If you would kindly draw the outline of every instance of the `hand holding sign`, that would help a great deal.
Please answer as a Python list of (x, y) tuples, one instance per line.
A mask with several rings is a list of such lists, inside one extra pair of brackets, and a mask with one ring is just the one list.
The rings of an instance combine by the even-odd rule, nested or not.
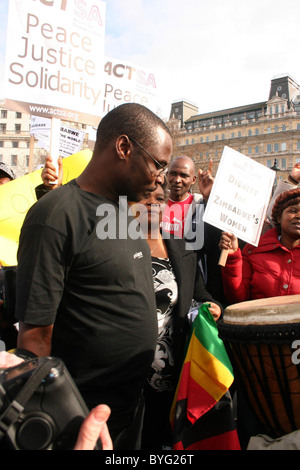
[(221, 255), (219, 261), (219, 265), (224, 266), (225, 266), (228, 255), (229, 254), (235, 253), (239, 248), (238, 240), (236, 236), (232, 233), (228, 232), (223, 232), (220, 239), (219, 246), (219, 247), (221, 251)]
[(63, 170), (62, 159), (60, 156), (58, 159), (58, 173), (57, 171), (57, 167), (53, 163), (51, 156), (47, 156), (49, 157), (46, 157), (46, 162), (41, 174), (41, 177), (43, 181), (44, 186), (49, 189), (54, 189), (62, 184), (63, 176)]

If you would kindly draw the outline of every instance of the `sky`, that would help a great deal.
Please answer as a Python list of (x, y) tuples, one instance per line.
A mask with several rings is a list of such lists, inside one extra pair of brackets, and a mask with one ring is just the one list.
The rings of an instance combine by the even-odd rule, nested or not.
[[(271, 80), (277, 75), (287, 74), (300, 84), (300, 62), (299, 58), (300, 38), (300, 0), (195, 0), (106, 0), (106, 29), (105, 52), (106, 56), (122, 59), (155, 71), (159, 79), (158, 83), (161, 94), (161, 116), (168, 118), (172, 102), (186, 100), (197, 106), (200, 114), (268, 100)], [(0, 0), (0, 66), (3, 71), (5, 56), (8, 0)], [(0, 76), (0, 98), (3, 87), (3, 74)]]

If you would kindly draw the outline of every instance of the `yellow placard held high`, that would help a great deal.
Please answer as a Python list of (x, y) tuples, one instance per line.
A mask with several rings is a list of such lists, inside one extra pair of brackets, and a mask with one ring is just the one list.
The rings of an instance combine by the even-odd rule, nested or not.
[[(0, 263), (7, 266), (13, 266), (17, 265), (17, 253), (20, 231), (25, 217), (30, 207), (37, 201), (35, 192), (35, 188), (42, 183), (41, 176), (41, 170), (38, 170), (22, 177), (16, 179), (4, 185), (0, 186)], [(92, 155), (92, 150), (86, 149), (63, 159), (63, 184), (75, 178), (84, 170)]]

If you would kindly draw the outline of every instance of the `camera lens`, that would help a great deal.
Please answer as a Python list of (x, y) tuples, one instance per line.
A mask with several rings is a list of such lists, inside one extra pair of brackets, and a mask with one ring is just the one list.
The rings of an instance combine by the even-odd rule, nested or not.
[(41, 415), (33, 415), (27, 416), (23, 422), (18, 430), (17, 436), (18, 446), (23, 450), (39, 450), (46, 449), (50, 444), (52, 440), (53, 436), (53, 426), (51, 422), (51, 418), (46, 415), (39, 414)]

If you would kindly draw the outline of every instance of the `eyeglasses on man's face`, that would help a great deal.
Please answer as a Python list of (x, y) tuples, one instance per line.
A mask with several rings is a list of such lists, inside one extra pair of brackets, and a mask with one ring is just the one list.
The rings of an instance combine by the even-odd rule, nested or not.
[(129, 140), (130, 140), (134, 143), (151, 158), (155, 165), (156, 169), (156, 171), (159, 176), (167, 172), (167, 166), (165, 165), (160, 164), (146, 149), (133, 138), (128, 136)]

